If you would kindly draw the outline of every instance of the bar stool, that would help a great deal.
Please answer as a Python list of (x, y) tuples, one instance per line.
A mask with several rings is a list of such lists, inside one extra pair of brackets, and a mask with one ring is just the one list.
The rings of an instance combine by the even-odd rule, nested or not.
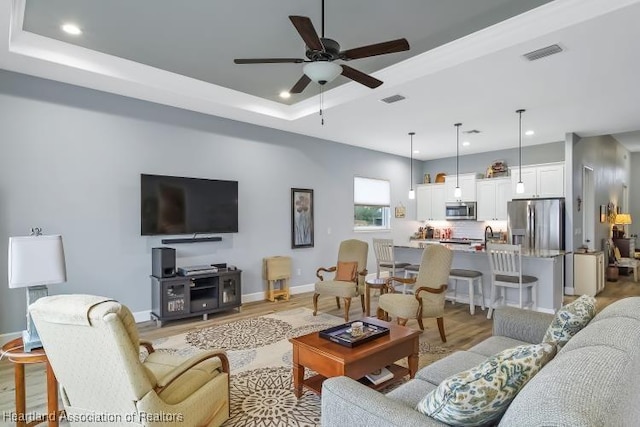
[[(404, 277), (407, 278), (413, 277), (418, 275), (419, 270), (420, 266), (419, 264), (410, 264), (404, 267), (405, 275)], [(402, 294), (406, 293), (406, 283), (403, 287), (403, 289)]]
[(407, 278), (413, 276), (417, 276), (419, 271), (420, 265), (418, 264), (411, 264), (409, 265), (408, 265), (404, 268), (405, 272), (405, 278)]
[(519, 308), (524, 308), (523, 294), (526, 288), (530, 289), (530, 296), (529, 301), (526, 305), (530, 306), (533, 311), (537, 308), (537, 293), (538, 277), (522, 274), (522, 250), (521, 245), (498, 244), (488, 243), (486, 249), (489, 255), (492, 274), (491, 296), (487, 318), (490, 320), (494, 309), (500, 303), (506, 304), (506, 293), (503, 288), (510, 288), (517, 289), (519, 293)]
[(473, 316), (475, 312), (475, 304), (474, 285), (477, 280), (479, 289), (480, 303), (481, 308), (484, 312), (485, 307), (484, 305), (483, 282), (483, 275), (480, 271), (464, 269), (451, 269), (449, 277), (450, 280), (454, 280), (453, 293), (454, 301), (457, 301), (457, 280), (468, 281), (470, 313)]
[(391, 277), (395, 276), (397, 270), (402, 271), (409, 263), (395, 261), (393, 239), (387, 239), (373, 238), (372, 241), (376, 259), (377, 271), (376, 278), (380, 278), (381, 270), (388, 270)]

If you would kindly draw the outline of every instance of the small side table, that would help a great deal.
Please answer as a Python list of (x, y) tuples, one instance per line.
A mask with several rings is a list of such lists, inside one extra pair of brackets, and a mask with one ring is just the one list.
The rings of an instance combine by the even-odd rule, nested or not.
[(370, 279), (365, 279), (365, 309), (366, 317), (370, 317), (370, 291), (373, 287), (373, 289), (382, 289), (386, 282), (386, 279), (378, 278), (374, 278)]
[[(57, 382), (51, 366), (43, 349), (35, 349), (30, 352), (25, 352), (24, 350), (22, 338), (18, 338), (8, 342), (2, 346), (2, 355), (14, 364), (15, 386), (15, 391), (17, 427), (28, 427), (48, 421), (48, 427), (55, 427), (59, 426), (58, 396)], [(38, 419), (27, 421), (26, 402), (25, 371), (25, 364), (46, 363), (47, 389), (47, 414), (39, 416)]]
[[(291, 258), (284, 256), (274, 256), (274, 257), (263, 258), (263, 274), (268, 283), (267, 298), (270, 302), (275, 302), (277, 297), (283, 297), (287, 302), (290, 297), (289, 284), (291, 276)], [(277, 286), (278, 282), (280, 286)]]

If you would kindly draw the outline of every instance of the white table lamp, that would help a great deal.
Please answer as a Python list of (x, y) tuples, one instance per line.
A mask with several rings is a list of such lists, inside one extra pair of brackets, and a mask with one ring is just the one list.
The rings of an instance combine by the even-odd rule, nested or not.
[[(38, 299), (48, 295), (47, 285), (66, 282), (66, 269), (62, 237), (58, 235), (36, 235), (29, 236), (10, 237), (8, 255), (8, 288), (16, 288), (27, 287), (27, 307)], [(24, 350), (28, 352), (35, 348), (42, 347), (38, 334), (27, 311), (27, 330), (23, 331)]]

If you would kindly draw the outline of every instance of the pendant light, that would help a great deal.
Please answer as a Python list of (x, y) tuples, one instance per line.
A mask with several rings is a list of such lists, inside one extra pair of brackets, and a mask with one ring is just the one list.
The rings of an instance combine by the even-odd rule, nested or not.
[(459, 129), (462, 124), (463, 123), (457, 123), (454, 125), (456, 128), (457, 137), (456, 142), (456, 186), (454, 192), (454, 197), (457, 198), (461, 198), (462, 196), (462, 192), (460, 187), (459, 186)]
[(410, 138), (410, 185), (409, 196), (408, 196), (411, 200), (415, 199), (415, 192), (413, 188), (413, 175), (412, 168), (413, 160), (412, 156), (413, 152), (413, 137), (415, 134), (415, 132), (409, 132)]
[(520, 109), (515, 112), (519, 114), (519, 180), (516, 186), (516, 194), (520, 194), (524, 193), (524, 185), (522, 181), (522, 172), (521, 174), (522, 163), (522, 113), (526, 111), (524, 109)]

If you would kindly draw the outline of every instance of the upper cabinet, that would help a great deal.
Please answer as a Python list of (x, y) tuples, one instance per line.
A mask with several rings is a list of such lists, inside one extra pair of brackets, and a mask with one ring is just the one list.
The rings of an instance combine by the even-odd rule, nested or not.
[(495, 178), (478, 180), (476, 185), (477, 193), (477, 221), (507, 220), (507, 202), (511, 200), (512, 185), (510, 177), (504, 178)]
[(445, 220), (445, 185), (439, 184), (422, 184), (416, 186), (417, 210), (416, 218), (420, 221), (434, 220)]
[(523, 166), (521, 174), (525, 192), (520, 194), (516, 193), (516, 186), (520, 178), (520, 173), (518, 167), (511, 168), (512, 195), (514, 199), (565, 197), (565, 186), (564, 163), (550, 163), (548, 164)]
[(476, 181), (479, 175), (477, 174), (460, 174), (458, 178), (458, 183), (461, 190), (461, 197), (457, 198), (453, 195), (456, 187), (456, 175), (446, 176), (445, 179), (445, 202), (472, 202), (476, 201)]

